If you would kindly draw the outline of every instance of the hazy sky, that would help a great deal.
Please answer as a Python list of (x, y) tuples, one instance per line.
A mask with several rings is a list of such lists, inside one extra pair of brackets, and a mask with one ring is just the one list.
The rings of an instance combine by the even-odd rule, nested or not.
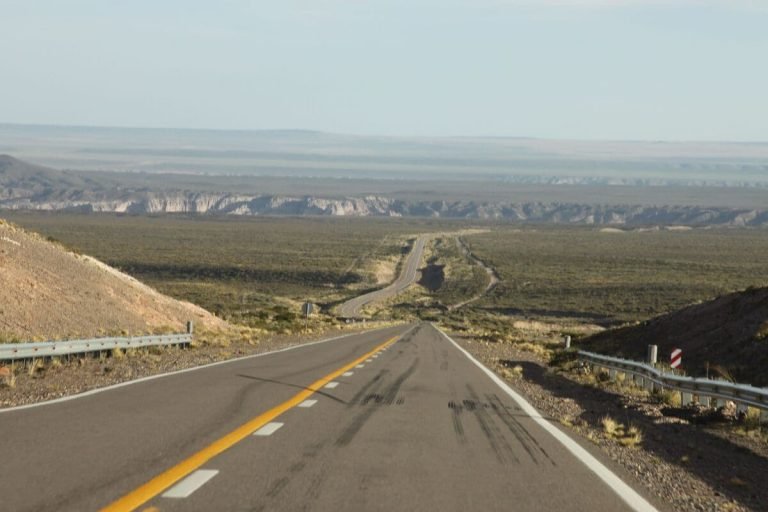
[(0, 0), (0, 122), (124, 126), (254, 129), (304, 128), (347, 133), (407, 135), (497, 135), (559, 138), (768, 140), (768, 0), (276, 0), (270, 1), (214, 0)]

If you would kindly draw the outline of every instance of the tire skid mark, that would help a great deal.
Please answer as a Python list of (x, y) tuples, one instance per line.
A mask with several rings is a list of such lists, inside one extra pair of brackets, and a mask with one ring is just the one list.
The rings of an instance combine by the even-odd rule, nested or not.
[[(460, 415), (461, 411), (459, 408), (451, 408), (451, 412), (453, 427), (457, 437), (460, 444), (466, 444), (466, 439), (463, 426)], [(451, 380), (449, 380), (449, 394), (452, 399), (451, 402), (456, 402), (456, 392), (454, 382)]]
[(302, 453), (301, 460), (292, 464), (284, 474), (273, 483), (263, 496), (263, 502), (253, 505), (249, 512), (261, 512), (269, 509), (268, 505), (280, 496), (288, 485), (295, 480), (295, 479), (306, 467), (324, 448), (323, 442), (311, 445)]
[[(502, 464), (507, 464), (507, 458), (510, 457), (514, 462), (519, 463), (520, 461), (512, 448), (488, 412), (485, 407), (474, 407), (470, 409), (473, 413), (495, 454), (498, 461)], [(473, 387), (469, 384), (466, 385), (468, 394), (475, 403), (479, 403), (479, 398)]]
[(499, 417), (507, 426), (523, 447), (530, 456), (534, 463), (540, 463), (535, 452), (540, 452), (553, 466), (557, 465), (547, 452), (525, 427), (520, 423), (516, 417), (509, 412), (508, 408), (504, 405), (496, 394), (491, 395), (485, 395), (488, 402), (495, 405), (494, 409)]
[(274, 482), (270, 488), (266, 493), (267, 498), (273, 498), (280, 494), (285, 487), (286, 487), (290, 480), (288, 477), (285, 476), (278, 479)]
[[(351, 423), (342, 433), (336, 441), (336, 446), (344, 446), (348, 445), (364, 425), (379, 408), (377, 407), (366, 407), (363, 412), (355, 417)], [(414, 372), (419, 363), (419, 358), (416, 358), (408, 369), (403, 373), (390, 385), (385, 389), (382, 395), (382, 402), (394, 402), (397, 395), (402, 385)]]
[(356, 394), (347, 402), (346, 406), (349, 408), (359, 403), (363, 397), (367, 394), (369, 389), (374, 386), (378, 387), (381, 382), (382, 377), (389, 371), (385, 369), (382, 369), (370, 380), (362, 387), (358, 390)]

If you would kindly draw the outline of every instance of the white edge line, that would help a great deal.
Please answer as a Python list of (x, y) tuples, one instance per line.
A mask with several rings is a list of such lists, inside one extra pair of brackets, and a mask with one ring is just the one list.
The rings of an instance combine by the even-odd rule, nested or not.
[(539, 412), (527, 401), (510, 387), (500, 378), (476, 359), (466, 350), (436, 326), (432, 324), (438, 331), (473, 363), (477, 366), (495, 383), (514, 400), (529, 417), (551, 435), (604, 482), (626, 503), (634, 510), (638, 512), (658, 512), (656, 508), (592, 455), (567, 435), (541, 416)]
[[(212, 367), (293, 350), (329, 342), (352, 336), (371, 333), (379, 330), (392, 329), (392, 327), (388, 326), (361, 332), (351, 333), (320, 340), (291, 346), (276, 350), (252, 355), (210, 363), (203, 365), (144, 377), (90, 390), (72, 395), (41, 402), (26, 404), (8, 408), (0, 408), (0, 414), (60, 403), (85, 397), (139, 383), (170, 376), (204, 369)], [(413, 326), (400, 335), (402, 336), (411, 330), (416, 326)]]
[(217, 470), (197, 470), (186, 477), (178, 483), (162, 494), (162, 498), (186, 498), (189, 496), (220, 472)]

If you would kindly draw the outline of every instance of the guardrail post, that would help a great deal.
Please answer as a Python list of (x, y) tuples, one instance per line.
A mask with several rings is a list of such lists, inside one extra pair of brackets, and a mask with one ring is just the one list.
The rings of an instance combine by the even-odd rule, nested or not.
[(611, 381), (616, 381), (617, 375), (617, 371), (614, 369), (609, 369), (609, 376)]
[(645, 379), (645, 387), (648, 392), (653, 393), (654, 389), (654, 383), (653, 381), (649, 379)]
[(569, 335), (565, 335), (563, 339), (564, 339), (564, 348), (566, 349), (570, 349), (571, 347), (571, 336)]
[[(718, 398), (713, 398), (712, 401), (711, 406), (716, 409), (720, 407), (721, 405), (725, 405), (725, 402), (720, 399)], [(722, 401), (723, 403), (724, 404), (719, 403)]]
[(186, 325), (187, 330), (187, 334), (193, 334), (194, 332), (194, 325), (193, 321), (188, 321)]
[(649, 365), (655, 366), (657, 362), (658, 350), (658, 345), (648, 345), (647, 356), (647, 361)]
[(681, 391), (681, 405), (684, 406), (688, 405), (692, 402), (693, 398), (692, 393), (683, 391), (682, 393)]

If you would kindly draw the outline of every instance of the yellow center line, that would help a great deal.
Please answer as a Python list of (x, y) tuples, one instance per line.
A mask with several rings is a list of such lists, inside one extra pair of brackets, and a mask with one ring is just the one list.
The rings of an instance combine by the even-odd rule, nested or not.
[(156, 496), (175, 483), (199, 468), (209, 460), (225, 451), (263, 426), (310, 397), (328, 383), (382, 349), (394, 343), (398, 336), (389, 339), (369, 352), (337, 370), (316, 381), (290, 399), (254, 418), (172, 467), (166, 470), (145, 483), (112, 503), (101, 509), (101, 512), (119, 512), (132, 511)]

